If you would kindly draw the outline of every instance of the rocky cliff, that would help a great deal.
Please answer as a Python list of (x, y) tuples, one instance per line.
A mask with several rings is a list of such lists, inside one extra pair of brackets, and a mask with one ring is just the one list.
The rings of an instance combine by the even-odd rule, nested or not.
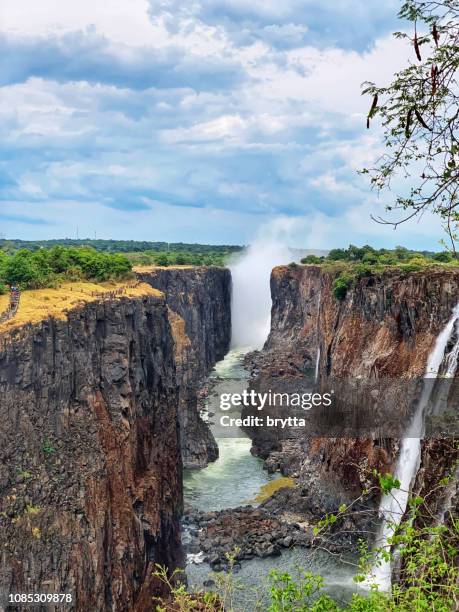
[[(402, 433), (404, 424), (411, 413), (419, 379), (424, 374), (428, 356), (439, 333), (450, 318), (452, 309), (459, 301), (459, 274), (456, 270), (436, 269), (408, 274), (394, 271), (361, 278), (348, 291), (344, 301), (333, 296), (333, 283), (337, 274), (317, 266), (292, 266), (274, 268), (271, 279), (273, 305), (271, 331), (263, 351), (252, 358), (253, 387), (259, 390), (301, 389), (305, 377), (309, 375), (309, 388), (336, 390), (334, 408), (338, 426), (348, 419), (348, 428), (334, 435), (336, 422), (319, 422), (324, 416), (308, 414), (309, 422), (306, 431), (288, 430), (271, 432), (261, 429), (251, 431), (255, 451), (267, 460), (268, 467), (300, 476), (297, 490), (282, 493), (290, 499), (284, 501), (315, 515), (334, 510), (342, 502), (352, 501), (368, 484), (368, 475), (374, 467), (385, 472), (393, 469), (398, 447), (396, 437)], [(345, 412), (342, 405), (351, 406), (351, 412)]]
[(18, 329), (1, 338), (0, 353), (0, 493), (0, 547), (0, 591), (4, 593), (72, 593), (74, 610), (149, 610), (152, 594), (157, 587), (151, 575), (156, 562), (174, 568), (182, 564), (179, 524), (182, 507), (181, 466), (176, 406), (180, 392), (175, 373), (174, 345), (165, 297), (147, 295), (94, 302), (69, 312), (65, 320), (47, 319), (36, 325)]
[(218, 457), (218, 448), (209, 428), (199, 416), (198, 401), (199, 386), (217, 361), (221, 360), (229, 349), (231, 337), (231, 276), (229, 270), (216, 267), (172, 268), (137, 269), (138, 278), (164, 293), (170, 313), (170, 318), (178, 352), (177, 357), (177, 373), (180, 385), (179, 415), (182, 456), (184, 466), (190, 468), (203, 467)]

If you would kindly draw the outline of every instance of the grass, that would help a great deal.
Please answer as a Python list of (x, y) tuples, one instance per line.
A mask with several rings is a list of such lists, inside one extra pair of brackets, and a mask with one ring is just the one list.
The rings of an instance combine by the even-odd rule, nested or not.
[(6, 295), (0, 295), (0, 314), (2, 313), (8, 308), (10, 299), (8, 294), (4, 294)]
[[(36, 323), (51, 317), (58, 319), (65, 320), (69, 311), (100, 299), (100, 294), (111, 292), (121, 288), (126, 288), (126, 292), (119, 296), (115, 296), (115, 300), (121, 297), (136, 297), (149, 295), (156, 296), (162, 296), (161, 292), (151, 287), (145, 283), (141, 283), (134, 287), (130, 287), (124, 282), (111, 282), (97, 283), (81, 281), (82, 282), (66, 283), (55, 289), (49, 289), (29, 290), (22, 292), (19, 309), (15, 317), (0, 325), (0, 332), (8, 331), (28, 323)], [(8, 305), (9, 296), (0, 296), (0, 312), (4, 311)]]
[(137, 273), (148, 272), (154, 271), (156, 269), (164, 269), (168, 270), (179, 269), (190, 269), (195, 268), (201, 266), (195, 266), (187, 264), (183, 265), (179, 265), (161, 266), (152, 264), (150, 265), (141, 265), (133, 267), (133, 271)]

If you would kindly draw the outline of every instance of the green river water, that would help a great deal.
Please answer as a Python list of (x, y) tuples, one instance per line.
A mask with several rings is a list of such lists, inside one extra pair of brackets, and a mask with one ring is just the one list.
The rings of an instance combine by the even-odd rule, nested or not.
[[(251, 442), (240, 429), (229, 433), (214, 423), (212, 428), (220, 450), (220, 455), (218, 460), (202, 470), (185, 471), (184, 478), (185, 506), (207, 511), (231, 508), (254, 503), (254, 499), (260, 488), (278, 475), (269, 475), (263, 468), (263, 462), (250, 454)], [(266, 591), (269, 570), (274, 569), (288, 571), (294, 575), (298, 575), (299, 568), (321, 575), (325, 581), (327, 591), (342, 602), (349, 599), (351, 593), (357, 591), (357, 586), (352, 579), (355, 569), (353, 565), (339, 560), (328, 552), (301, 548), (285, 549), (280, 557), (243, 561), (235, 576), (235, 582), (244, 589), (236, 589), (232, 608), (236, 612), (248, 612), (265, 609), (266, 600), (258, 605), (258, 591)], [(222, 362), (218, 363), (211, 375), (212, 390), (207, 403), (209, 412), (217, 412), (215, 407), (220, 393), (232, 392), (246, 388), (248, 376), (243, 366), (245, 350), (231, 350)], [(188, 563), (186, 570), (190, 587), (200, 590), (212, 574), (210, 566), (206, 563)]]

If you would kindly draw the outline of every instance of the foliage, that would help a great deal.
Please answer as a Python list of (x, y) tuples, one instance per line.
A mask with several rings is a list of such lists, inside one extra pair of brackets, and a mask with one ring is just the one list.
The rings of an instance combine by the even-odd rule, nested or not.
[(163, 252), (148, 251), (140, 253), (126, 253), (126, 256), (133, 265), (156, 265), (166, 267), (180, 265), (207, 266), (225, 266), (231, 255), (231, 252), (222, 252), (218, 251), (212, 252), (183, 252), (177, 251)]
[(319, 257), (313, 254), (311, 254), (301, 259), (301, 264), (321, 264), (324, 259), (324, 257)]
[(373, 96), (367, 122), (368, 128), (373, 117), (380, 118), (384, 132), (385, 153), (374, 168), (363, 168), (362, 173), (370, 175), (371, 183), (379, 190), (390, 187), (394, 177), (410, 178), (412, 186), (409, 192), (400, 194), (387, 209), (401, 211), (402, 215), (399, 221), (377, 220), (396, 226), (427, 211), (431, 211), (439, 215), (450, 238), (452, 251), (456, 252), (455, 243), (457, 237), (455, 231), (459, 218), (458, 210), (459, 168), (459, 95), (457, 73), (459, 66), (459, 5), (457, 0), (406, 0), (400, 10), (399, 17), (412, 23), (411, 33), (397, 32), (395, 37), (409, 41), (413, 51), (413, 61), (394, 76), (392, 83), (386, 87), (379, 87), (370, 82), (364, 84), (363, 93)]
[[(301, 569), (295, 576), (288, 572), (273, 570), (266, 581), (259, 585), (255, 600), (248, 605), (250, 594), (245, 586), (236, 582), (231, 568), (226, 578), (221, 574), (213, 575), (215, 586), (212, 592), (198, 594), (187, 592), (183, 584), (175, 585), (164, 568), (159, 572), (163, 581), (169, 585), (172, 595), (167, 607), (156, 607), (156, 612), (175, 611), (235, 612), (233, 601), (242, 600), (255, 611), (282, 612), (400, 612), (448, 612), (459, 607), (459, 570), (457, 562), (459, 551), (459, 522), (448, 511), (443, 524), (437, 524), (433, 507), (429, 507), (429, 498), (435, 501), (446, 494), (446, 488), (454, 477), (457, 464), (453, 464), (448, 475), (433, 485), (426, 497), (413, 496), (409, 498), (407, 513), (398, 526), (394, 526), (393, 535), (386, 544), (370, 550), (367, 541), (360, 541), (358, 547), (360, 555), (359, 572), (354, 579), (356, 583), (367, 582), (368, 589), (353, 594), (349, 602), (344, 604), (329, 596), (325, 591), (325, 583), (322, 577)], [(339, 524), (346, 525), (353, 513), (360, 514), (359, 500), (364, 497), (368, 499), (376, 493), (390, 495), (393, 488), (400, 488), (400, 482), (392, 475), (372, 471), (377, 483), (350, 504), (342, 504), (335, 513), (327, 515), (316, 527), (315, 534), (323, 535), (339, 528)], [(399, 579), (390, 593), (381, 593), (375, 584), (371, 584), (372, 570), (381, 558), (393, 559), (395, 547), (399, 562)], [(321, 536), (322, 549), (326, 540)]]
[(35, 251), (22, 249), (9, 255), (4, 252), (0, 251), (0, 288), (6, 284), (19, 286), (24, 289), (28, 288), (32, 289), (56, 286), (60, 281), (84, 279), (102, 281), (123, 277), (131, 271), (131, 265), (127, 258), (121, 254), (100, 253), (91, 248), (65, 248), (61, 246), (56, 246), (50, 249), (42, 249)]
[(343, 301), (346, 297), (347, 291), (352, 284), (353, 278), (350, 274), (343, 273), (334, 280), (333, 285), (333, 294), (336, 299)]
[(394, 250), (386, 249), (376, 249), (367, 244), (362, 247), (351, 245), (346, 249), (332, 249), (322, 262), (335, 262), (364, 263), (372, 265), (378, 264), (387, 265), (395, 265), (408, 262), (413, 258), (422, 258), (427, 262), (441, 262), (445, 263), (452, 262), (452, 258), (449, 252), (436, 253), (429, 251), (413, 251), (401, 246), (397, 246)]
[(38, 241), (6, 240), (4, 239), (0, 240), (0, 249), (10, 253), (23, 249), (34, 251), (44, 248), (48, 249), (56, 246), (76, 248), (91, 248), (99, 252), (110, 253), (163, 253), (179, 253), (196, 254), (204, 256), (216, 254), (225, 255), (240, 252), (245, 247), (234, 245), (213, 245), (159, 242), (124, 240), (84, 239), (70, 239), (58, 239)]
[(379, 485), (383, 494), (388, 495), (394, 488), (399, 489), (401, 485), (400, 480), (396, 479), (390, 474), (384, 474), (386, 475), (378, 474), (379, 481)]
[(333, 285), (333, 293), (336, 299), (341, 301), (345, 299), (349, 288), (359, 279), (382, 273), (387, 269), (395, 269), (401, 272), (410, 273), (433, 267), (458, 267), (458, 261), (447, 251), (436, 253), (428, 251), (417, 252), (398, 245), (394, 250), (384, 249), (375, 249), (367, 244), (362, 247), (351, 245), (346, 249), (332, 249), (325, 258), (320, 258), (318, 262), (301, 260), (305, 263), (319, 263), (327, 270), (336, 275)]
[(55, 449), (51, 441), (47, 439), (45, 439), (42, 445), (42, 449), (45, 455), (48, 456), (54, 453), (55, 451)]

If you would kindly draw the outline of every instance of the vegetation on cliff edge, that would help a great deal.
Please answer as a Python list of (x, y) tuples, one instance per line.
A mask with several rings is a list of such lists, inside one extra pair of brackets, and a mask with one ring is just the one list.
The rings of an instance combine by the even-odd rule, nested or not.
[[(238, 554), (237, 550), (228, 554), (230, 572), (212, 574), (212, 590), (205, 592), (189, 592), (181, 581), (179, 569), (170, 577), (166, 569), (158, 566), (155, 577), (166, 584), (171, 595), (167, 600), (156, 600), (155, 611), (198, 612), (233, 612), (242, 609), (237, 602), (244, 601), (244, 609), (273, 612), (447, 612), (458, 608), (459, 603), (459, 570), (458, 566), (459, 544), (459, 521), (450, 510), (446, 512), (444, 521), (435, 520), (434, 503), (445, 491), (454, 476), (457, 465), (425, 497), (411, 496), (405, 516), (399, 525), (393, 525), (393, 534), (384, 545), (370, 551), (366, 543), (360, 542), (360, 563), (354, 579), (357, 584), (367, 582), (369, 587), (355, 592), (347, 603), (337, 600), (326, 593), (326, 585), (322, 577), (298, 568), (297, 574), (273, 570), (263, 585), (249, 589), (233, 573)], [(397, 559), (397, 578), (390, 593), (380, 592), (376, 584), (372, 584), (373, 571), (379, 559)], [(344, 524), (353, 510), (353, 504), (341, 506), (336, 514), (330, 514), (318, 523), (314, 533), (322, 539), (321, 547), (326, 546), (327, 535), (339, 529), (340, 523)], [(378, 475), (380, 493), (390, 494), (392, 490), (400, 487), (400, 483), (390, 475)]]
[(309, 255), (300, 261), (304, 264), (320, 264), (327, 270), (337, 274), (333, 287), (334, 296), (339, 300), (345, 299), (348, 289), (360, 278), (384, 272), (389, 269), (407, 273), (419, 271), (430, 268), (447, 267), (454, 267), (459, 269), (459, 262), (450, 252), (446, 251), (435, 253), (427, 251), (418, 252), (399, 246), (392, 250), (386, 249), (375, 249), (368, 245), (361, 247), (351, 245), (346, 249), (339, 248), (332, 249), (326, 257), (318, 257), (314, 255)]
[(122, 254), (101, 253), (89, 248), (67, 248), (56, 246), (50, 249), (41, 249), (37, 251), (31, 251), (23, 249), (11, 254), (0, 251), (0, 291), (5, 292), (7, 284), (17, 286), (23, 289), (36, 289), (56, 286), (61, 282), (67, 280), (92, 280), (98, 282), (123, 278), (131, 272), (132, 266), (128, 259)]

